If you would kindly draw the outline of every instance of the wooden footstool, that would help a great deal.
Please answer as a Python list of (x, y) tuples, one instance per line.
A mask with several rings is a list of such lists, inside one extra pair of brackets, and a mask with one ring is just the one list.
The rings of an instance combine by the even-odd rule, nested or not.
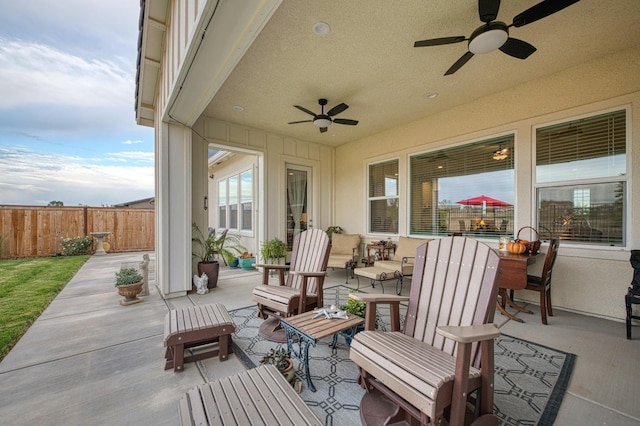
[[(209, 304), (170, 310), (165, 317), (164, 340), (166, 361), (165, 370), (173, 367), (175, 372), (182, 372), (184, 362), (192, 362), (218, 355), (221, 361), (227, 360), (231, 345), (231, 333), (236, 332), (236, 326), (223, 304)], [(184, 356), (185, 349), (214, 343), (218, 342), (217, 348), (189, 356)]]
[(274, 365), (264, 365), (253, 369), (195, 387), (187, 392), (179, 402), (179, 419), (181, 425), (283, 425), (298, 426), (323, 424), (310, 409)]

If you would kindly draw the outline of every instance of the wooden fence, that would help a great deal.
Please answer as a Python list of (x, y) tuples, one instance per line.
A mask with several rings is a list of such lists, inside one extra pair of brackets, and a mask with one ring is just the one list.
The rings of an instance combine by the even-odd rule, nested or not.
[[(151, 251), (155, 249), (155, 218), (153, 209), (83, 207), (29, 206), (0, 206), (0, 258), (13, 258), (50, 256), (62, 251), (60, 242), (62, 238), (68, 238), (88, 236), (93, 232), (105, 231), (112, 233), (103, 239), (110, 245), (110, 252)], [(94, 251), (96, 242), (94, 238)]]

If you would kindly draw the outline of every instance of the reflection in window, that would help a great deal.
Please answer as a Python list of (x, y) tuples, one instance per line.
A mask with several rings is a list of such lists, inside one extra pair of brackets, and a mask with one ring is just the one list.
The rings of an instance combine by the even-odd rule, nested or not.
[(626, 146), (627, 142), (626, 127), (626, 110), (612, 112), (536, 129), (536, 169), (538, 226), (547, 228), (567, 242), (624, 246), (627, 180), (626, 171)]
[(399, 203), (398, 190), (398, 160), (392, 160), (382, 163), (373, 164), (369, 166), (369, 189), (368, 193), (369, 205), (369, 232), (374, 233), (381, 233), (398, 234)]
[(226, 179), (220, 180), (218, 184), (218, 226), (222, 228), (248, 230), (252, 230), (252, 211), (253, 191), (252, 170), (248, 170), (238, 175), (231, 176)]
[(513, 235), (514, 199), (514, 138), (512, 134), (439, 151), (415, 155), (410, 158), (410, 233), (414, 235), (446, 235), (458, 232), (476, 237), (496, 238), (500, 235)]

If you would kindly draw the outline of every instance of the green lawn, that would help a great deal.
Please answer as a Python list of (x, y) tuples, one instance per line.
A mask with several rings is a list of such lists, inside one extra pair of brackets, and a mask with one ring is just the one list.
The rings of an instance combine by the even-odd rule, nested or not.
[(10, 260), (0, 260), (0, 360), (2, 360), (25, 332), (88, 259), (89, 255), (58, 257)]

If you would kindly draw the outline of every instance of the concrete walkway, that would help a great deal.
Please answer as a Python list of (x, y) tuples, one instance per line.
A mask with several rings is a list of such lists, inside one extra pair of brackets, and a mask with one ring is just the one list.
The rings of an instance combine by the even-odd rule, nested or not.
[[(165, 315), (171, 305), (195, 304), (188, 296), (165, 301), (159, 295), (155, 285), (155, 255), (151, 252), (150, 277), (150, 295), (143, 297), (145, 302), (124, 307), (119, 304), (120, 297), (114, 287), (115, 273), (123, 262), (142, 261), (142, 252), (91, 257), (0, 364), (0, 425), (174, 425), (178, 423), (177, 402), (187, 389), (204, 382), (203, 368), (225, 376), (245, 369), (234, 355), (222, 364), (217, 358), (186, 364), (182, 374), (164, 369), (163, 331)], [(253, 287), (260, 280), (254, 271), (255, 278), (241, 280), (246, 284), (240, 284), (232, 277), (224, 280), (216, 290), (204, 296), (196, 295), (199, 303), (209, 303), (228, 295), (224, 303), (231, 309), (246, 306)]]

